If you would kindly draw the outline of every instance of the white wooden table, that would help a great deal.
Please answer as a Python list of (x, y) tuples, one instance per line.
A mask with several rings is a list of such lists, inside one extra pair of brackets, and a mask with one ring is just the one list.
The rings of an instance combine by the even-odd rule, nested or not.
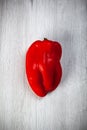
[[(87, 130), (87, 0), (0, 0), (0, 130)], [(62, 80), (58, 88), (53, 92), (49, 94), (43, 98), (36, 97), (32, 92), (28, 84), (25, 72), (25, 57), (26, 51), (32, 42), (38, 39), (44, 40), (42, 39), (45, 37), (51, 40), (55, 40), (60, 42), (62, 46), (63, 52), (61, 62), (63, 70), (63, 75)]]

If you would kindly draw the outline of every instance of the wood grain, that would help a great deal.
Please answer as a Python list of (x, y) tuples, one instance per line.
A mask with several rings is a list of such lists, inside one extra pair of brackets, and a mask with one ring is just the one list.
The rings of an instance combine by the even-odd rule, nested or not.
[[(85, 0), (0, 0), (0, 130), (87, 130), (87, 1)], [(62, 80), (58, 88), (54, 92), (47, 95), (46, 97), (42, 98), (35, 96), (27, 82), (25, 71), (25, 59), (26, 51), (32, 42), (38, 39), (44, 40), (42, 39), (45, 37), (52, 40), (56, 40), (60, 42), (62, 46), (63, 52), (61, 62), (63, 70), (63, 75)]]

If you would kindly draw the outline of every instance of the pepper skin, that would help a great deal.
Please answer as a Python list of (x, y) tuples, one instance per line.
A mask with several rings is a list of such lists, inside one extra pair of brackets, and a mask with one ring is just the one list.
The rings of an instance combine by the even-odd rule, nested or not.
[(61, 80), (62, 74), (62, 70), (60, 62), (61, 57), (62, 53), (62, 49), (60, 44), (58, 42), (45, 39), (42, 41), (38, 40), (33, 43), (28, 50), (26, 54), (26, 72), (28, 81), (32, 89), (35, 93), (37, 95), (41, 97), (43, 97), (48, 93), (56, 89)]

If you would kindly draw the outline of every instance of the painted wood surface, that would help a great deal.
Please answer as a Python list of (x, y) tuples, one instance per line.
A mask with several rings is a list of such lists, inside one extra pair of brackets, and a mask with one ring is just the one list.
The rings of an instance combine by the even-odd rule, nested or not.
[[(85, 0), (0, 0), (0, 130), (87, 130), (87, 1)], [(63, 70), (63, 75), (62, 80), (58, 88), (53, 92), (49, 94), (44, 98), (40, 98), (34, 95), (31, 90), (29, 85), (28, 85), (26, 76), (25, 71), (25, 58), (26, 52), (31, 43), (36, 40), (39, 39), (43, 40), (44, 36), (49, 39), (58, 41), (61, 43), (63, 51), (61, 62)]]

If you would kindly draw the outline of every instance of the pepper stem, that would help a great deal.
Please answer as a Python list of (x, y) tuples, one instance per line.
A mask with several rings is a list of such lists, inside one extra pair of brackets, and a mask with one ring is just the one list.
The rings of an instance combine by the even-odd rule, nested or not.
[(44, 40), (49, 40), (46, 38), (44, 38)]

